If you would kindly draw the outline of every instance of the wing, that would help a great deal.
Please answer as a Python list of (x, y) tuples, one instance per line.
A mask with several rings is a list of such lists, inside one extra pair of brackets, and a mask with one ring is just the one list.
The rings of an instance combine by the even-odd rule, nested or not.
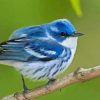
[(25, 48), (26, 52), (27, 52), (32, 55), (33, 55), (39, 59), (39, 60), (46, 61), (55, 59), (59, 58), (62, 53), (64, 49), (64, 47), (60, 45), (60, 44), (55, 41), (48, 39), (37, 39), (36, 40), (32, 40), (32, 41), (28, 43), (30, 44), (27, 44)]
[(35, 60), (42, 61), (48, 61), (62, 57), (62, 54), (65, 49), (65, 48), (55, 41), (48, 39), (38, 39), (22, 38), (18, 38), (20, 39), (16, 39), (10, 40), (6, 42), (4, 42), (0, 44), (1, 45), (0, 47), (3, 49), (1, 49), (2, 51), (0, 55), (0, 60), (12, 60), (27, 61), (37, 61)]
[(20, 28), (13, 32), (9, 39), (11, 40), (12, 39), (24, 37), (30, 38), (41, 37), (45, 37), (46, 36), (45, 29), (44, 25), (40, 25), (36, 26), (31, 26)]

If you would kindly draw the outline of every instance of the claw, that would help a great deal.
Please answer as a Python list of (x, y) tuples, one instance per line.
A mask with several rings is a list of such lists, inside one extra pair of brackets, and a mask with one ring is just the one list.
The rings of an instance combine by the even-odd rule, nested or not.
[(49, 79), (48, 83), (46, 84), (48, 85), (52, 84), (56, 79)]

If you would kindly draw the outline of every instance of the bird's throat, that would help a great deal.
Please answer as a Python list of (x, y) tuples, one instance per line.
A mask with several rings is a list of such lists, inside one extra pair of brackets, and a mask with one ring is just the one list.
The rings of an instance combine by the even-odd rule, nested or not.
[(66, 40), (64, 40), (61, 44), (66, 47), (72, 49), (76, 49), (77, 45), (77, 39), (79, 38), (75, 37), (70, 37), (72, 38), (66, 38)]

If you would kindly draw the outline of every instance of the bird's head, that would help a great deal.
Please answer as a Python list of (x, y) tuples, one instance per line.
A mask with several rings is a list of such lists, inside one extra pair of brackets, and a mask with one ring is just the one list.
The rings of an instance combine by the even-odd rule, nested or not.
[(80, 33), (78, 33), (72, 23), (66, 19), (59, 19), (57, 20), (56, 20), (48, 24), (48, 29), (50, 36), (60, 42), (62, 42), (68, 38), (73, 38), (78, 37), (84, 34)]
[(77, 32), (77, 31), (71, 22), (66, 19), (60, 19), (56, 20), (52, 22), (47, 25), (48, 26), (47, 30), (48, 28), (48, 32), (50, 37), (58, 42), (64, 46), (71, 48), (76, 48), (77, 44), (77, 39), (78, 37), (84, 35), (81, 33)]

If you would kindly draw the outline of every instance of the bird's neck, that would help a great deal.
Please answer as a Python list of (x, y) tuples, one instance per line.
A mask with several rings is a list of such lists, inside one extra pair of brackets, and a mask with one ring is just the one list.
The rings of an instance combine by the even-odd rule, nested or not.
[(75, 37), (71, 37), (73, 38), (68, 38), (61, 43), (63, 46), (71, 49), (75, 49), (76, 51), (77, 43), (77, 39), (79, 38)]

